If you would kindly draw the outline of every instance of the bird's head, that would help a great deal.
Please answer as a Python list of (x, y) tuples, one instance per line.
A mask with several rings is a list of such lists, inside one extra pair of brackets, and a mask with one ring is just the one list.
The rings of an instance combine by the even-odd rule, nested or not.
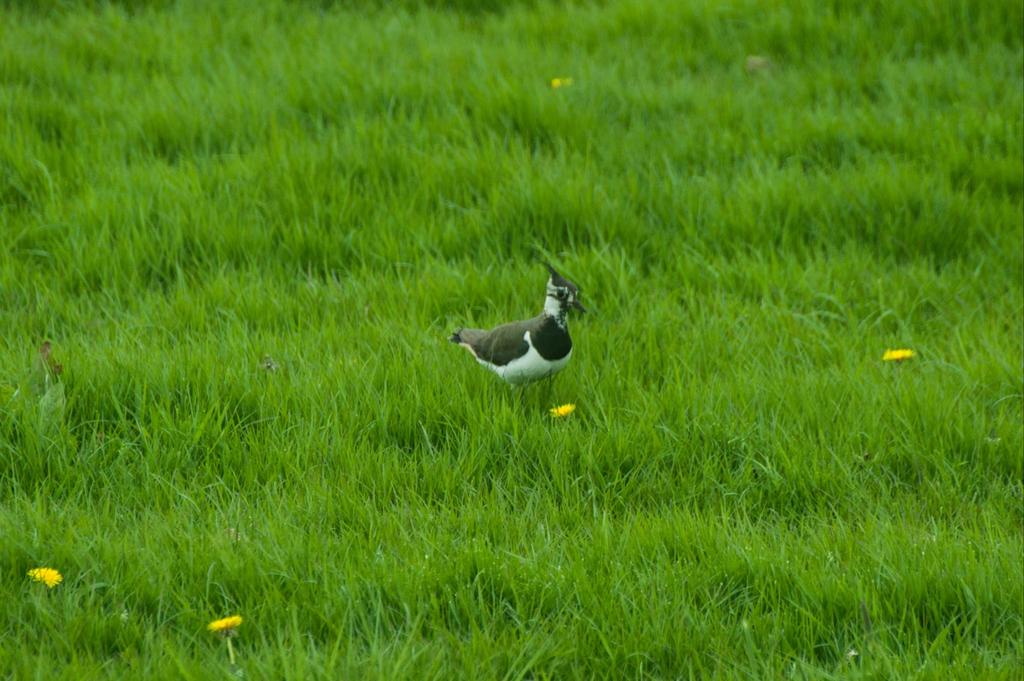
[(579, 300), (579, 291), (577, 286), (561, 276), (550, 264), (544, 263), (550, 274), (546, 288), (545, 310), (551, 315), (562, 318), (569, 309), (575, 309), (585, 314), (586, 310)]

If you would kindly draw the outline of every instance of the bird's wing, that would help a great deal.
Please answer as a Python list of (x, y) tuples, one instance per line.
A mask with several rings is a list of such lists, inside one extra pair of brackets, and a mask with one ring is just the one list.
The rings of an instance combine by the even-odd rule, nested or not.
[(529, 350), (529, 346), (524, 337), (525, 333), (531, 330), (534, 320), (528, 320), (505, 324), (488, 331), (473, 329), (464, 329), (459, 332), (462, 341), (470, 346), (477, 358), (497, 366), (503, 366), (523, 355)]

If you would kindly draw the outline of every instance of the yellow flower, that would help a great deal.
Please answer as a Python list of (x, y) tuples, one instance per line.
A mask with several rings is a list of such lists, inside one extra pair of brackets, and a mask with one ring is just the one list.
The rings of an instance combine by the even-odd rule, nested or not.
[(212, 621), (207, 627), (209, 631), (226, 635), (232, 634), (237, 627), (241, 624), (243, 620), (241, 616), (236, 615)]
[(551, 408), (549, 411), (552, 417), (558, 418), (562, 418), (567, 416), (574, 412), (576, 408), (575, 404), (571, 403)]
[(912, 358), (916, 355), (915, 351), (908, 349), (887, 349), (882, 357), (883, 361), (900, 361)]
[(563, 87), (567, 87), (572, 85), (573, 79), (570, 77), (555, 77), (550, 82), (550, 87), (553, 89), (558, 89)]
[(63, 578), (59, 571), (52, 568), (42, 567), (29, 570), (27, 574), (32, 580), (43, 583), (49, 588), (53, 588), (62, 582)]

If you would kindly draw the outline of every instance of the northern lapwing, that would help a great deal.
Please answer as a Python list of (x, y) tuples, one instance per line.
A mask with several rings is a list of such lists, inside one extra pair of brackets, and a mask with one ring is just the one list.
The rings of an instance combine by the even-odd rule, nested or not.
[(512, 385), (524, 385), (553, 375), (565, 367), (571, 357), (572, 345), (567, 323), (569, 309), (587, 312), (578, 300), (579, 292), (575, 285), (563, 277), (549, 264), (544, 263), (550, 273), (546, 288), (546, 295), (543, 312), (532, 319), (504, 324), (490, 330), (472, 329), (458, 329), (448, 340), (466, 348), (478, 362)]

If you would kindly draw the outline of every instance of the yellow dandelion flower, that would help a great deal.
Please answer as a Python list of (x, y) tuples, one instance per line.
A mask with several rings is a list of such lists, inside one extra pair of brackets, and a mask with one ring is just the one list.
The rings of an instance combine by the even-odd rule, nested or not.
[(49, 588), (53, 588), (62, 582), (63, 578), (60, 572), (55, 569), (46, 567), (30, 569), (27, 574), (31, 579), (37, 582), (43, 583)]
[(212, 621), (208, 626), (208, 630), (215, 633), (226, 634), (232, 633), (242, 623), (243, 619), (241, 616), (236, 615)]
[(549, 412), (553, 418), (562, 418), (567, 416), (574, 412), (576, 408), (575, 404), (570, 403), (551, 408)]
[(557, 89), (570, 86), (573, 82), (573, 79), (570, 77), (555, 77), (550, 82), (550, 87), (553, 89)]
[(915, 351), (910, 349), (887, 349), (882, 357), (883, 361), (901, 361), (912, 358), (916, 355)]

